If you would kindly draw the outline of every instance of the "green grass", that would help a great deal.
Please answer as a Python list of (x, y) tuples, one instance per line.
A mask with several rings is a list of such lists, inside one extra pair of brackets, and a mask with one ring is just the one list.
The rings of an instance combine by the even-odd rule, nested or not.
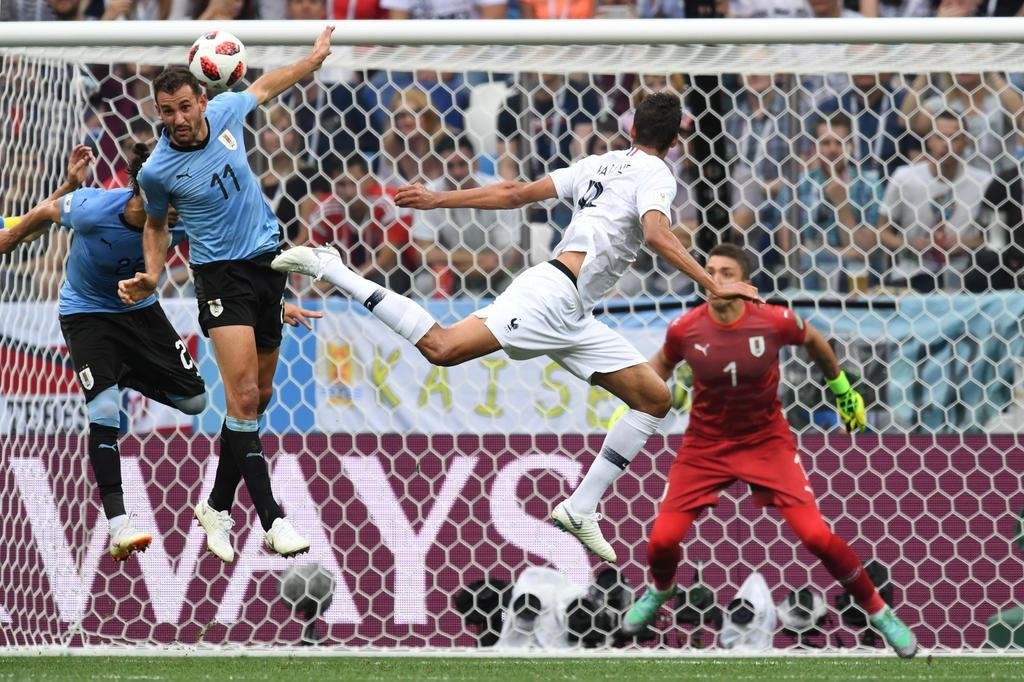
[(824, 658), (780, 657), (757, 659), (735, 659), (686, 657), (673, 659), (623, 658), (556, 659), (500, 658), (270, 657), (45, 657), (0, 657), (0, 682), (11, 680), (141, 680), (146, 682), (162, 680), (267, 680), (273, 682), (329, 680), (483, 680), (490, 682), (537, 680), (579, 680), (583, 682), (637, 680), (842, 680), (1000, 680), (1021, 679), (1024, 674), (1024, 660), (1019, 658), (939, 657), (904, 661), (891, 657), (869, 658)]

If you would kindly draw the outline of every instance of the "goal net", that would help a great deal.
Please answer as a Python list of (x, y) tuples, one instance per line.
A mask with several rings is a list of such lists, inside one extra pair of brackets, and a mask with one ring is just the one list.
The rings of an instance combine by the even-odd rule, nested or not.
[[(568, 28), (548, 45), (430, 44), (429, 26), (405, 45), (385, 46), (389, 26), (339, 28), (334, 53), (317, 76), (249, 115), (245, 145), (288, 244), (338, 244), (368, 276), (418, 300), (443, 324), (483, 306), (523, 269), (548, 259), (572, 212), (563, 202), (506, 212), (413, 213), (394, 206), (393, 189), (412, 180), (443, 188), (541, 176), (584, 155), (628, 146), (633, 107), (648, 93), (670, 88), (685, 97), (680, 143), (666, 159), (679, 181), (673, 228), (698, 257), (722, 240), (743, 244), (759, 261), (755, 282), (771, 301), (789, 305), (826, 336), (867, 401), (869, 430), (851, 437), (842, 433), (818, 371), (801, 351), (783, 355), (783, 404), (824, 516), (880, 577), (887, 596), (926, 648), (1020, 647), (1021, 553), (1019, 548), (1024, 384), (1022, 186), (1024, 49), (978, 36), (958, 43), (915, 40), (856, 44), (831, 33), (827, 44), (808, 44), (815, 25), (787, 22), (792, 40), (721, 39), (722, 22), (687, 22), (675, 44), (641, 44), (624, 29)], [(199, 363), (212, 397), (207, 412), (192, 418), (125, 391), (121, 463), (127, 508), (155, 540), (147, 552), (116, 565), (106, 552), (108, 536), (86, 455), (87, 415), (57, 319), (56, 297), (70, 234), (57, 227), (0, 262), (0, 647), (201, 645), (442, 648), (492, 645), (505, 621), (528, 631), (528, 620), (510, 610), (511, 586), (531, 567), (550, 568), (564, 580), (557, 609), (581, 596), (603, 617), (573, 619), (576, 636), (552, 635), (563, 646), (614, 646), (621, 603), (593, 585), (604, 566), (544, 520), (549, 510), (579, 483), (601, 442), (618, 400), (545, 359), (515, 362), (498, 353), (455, 368), (434, 368), (358, 306), (303, 277), (289, 282), (294, 302), (325, 313), (312, 330), (286, 328), (264, 439), (276, 492), (294, 525), (313, 543), (309, 555), (290, 562), (270, 555), (244, 489), (234, 509), (236, 561), (227, 566), (208, 553), (190, 508), (210, 493), (224, 398), (210, 346), (199, 332), (185, 249), (170, 256), (160, 301)], [(16, 217), (60, 184), (71, 145), (85, 141), (98, 156), (87, 185), (124, 187), (127, 150), (158, 133), (149, 82), (163, 65), (180, 64), (200, 25), (165, 24), (161, 41), (147, 42), (120, 23), (82, 27), (83, 46), (68, 37), (0, 48), (0, 214)], [(678, 580), (688, 596), (670, 603), (641, 647), (669, 650), (721, 645), (718, 626), (747, 577), (759, 572), (786, 618), (768, 633), (773, 647), (878, 645), (849, 599), (771, 510), (754, 507), (747, 486), (735, 483), (687, 536)], [(688, 414), (686, 369), (675, 377), (675, 409), (601, 507), (630, 596), (645, 584), (646, 542)], [(668, 323), (700, 300), (687, 279), (645, 251), (598, 314), (647, 355), (659, 349)], [(279, 45), (246, 25), (225, 25), (250, 48), (248, 81), (303, 54), (316, 29)]]

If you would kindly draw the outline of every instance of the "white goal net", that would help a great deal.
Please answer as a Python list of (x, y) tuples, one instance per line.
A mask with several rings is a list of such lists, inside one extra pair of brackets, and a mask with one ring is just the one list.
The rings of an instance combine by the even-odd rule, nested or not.
[[(869, 432), (849, 437), (841, 431), (816, 367), (798, 351), (783, 357), (783, 403), (825, 517), (863, 559), (883, 569), (891, 601), (925, 647), (949, 649), (1020, 646), (1022, 553), (1018, 546), (1024, 419), (1024, 297), (1019, 289), (1024, 265), (1024, 48), (1008, 42), (850, 44), (791, 42), (688, 45), (574, 44), (569, 31), (561, 45), (338, 46), (321, 73), (250, 115), (245, 145), (288, 244), (338, 244), (366, 274), (421, 301), (438, 320), (449, 324), (483, 305), (524, 268), (548, 258), (572, 211), (559, 202), (520, 211), (423, 214), (397, 209), (390, 196), (398, 185), (417, 180), (439, 188), (539, 177), (586, 154), (627, 146), (633, 108), (647, 93), (670, 88), (686, 98), (680, 144), (668, 158), (678, 180), (674, 230), (698, 256), (722, 240), (743, 244), (760, 260), (755, 282), (770, 300), (790, 305), (826, 335), (868, 403)], [(592, 460), (618, 401), (545, 359), (514, 363), (500, 353), (453, 368), (434, 368), (358, 306), (297, 276), (289, 285), (296, 302), (325, 313), (312, 332), (287, 328), (264, 438), (275, 490), (291, 520), (313, 545), (309, 555), (293, 562), (268, 555), (246, 493), (235, 504), (237, 560), (227, 566), (208, 553), (190, 509), (212, 486), (224, 400), (211, 350), (199, 330), (185, 249), (170, 257), (161, 303), (197, 359), (213, 400), (205, 413), (193, 418), (125, 392), (121, 464), (127, 507), (155, 540), (147, 552), (115, 565), (86, 453), (86, 412), (58, 325), (56, 296), (70, 234), (55, 226), (45, 237), (0, 260), (0, 647), (199, 645), (449, 648), (493, 644), (511, 585), (531, 566), (552, 567), (585, 596), (604, 566), (544, 520), (550, 508), (575, 487)], [(86, 141), (98, 155), (89, 186), (124, 187), (127, 149), (158, 134), (149, 81), (165, 65), (182, 63), (191, 37), (174, 47), (22, 46), (7, 36), (0, 56), (0, 215), (17, 216), (60, 184), (71, 145)], [(746, 487), (736, 484), (685, 539), (679, 585), (690, 588), (699, 564), (702, 598), (671, 602), (643, 647), (673, 649), (716, 644), (717, 621), (752, 572), (763, 575), (776, 603), (807, 586), (824, 594), (825, 616), (800, 636), (773, 630), (773, 645), (841, 648), (876, 643), (840, 588), (772, 512), (755, 507)], [(670, 417), (600, 509), (632, 593), (646, 581), (646, 541), (688, 413), (683, 390)], [(687, 279), (645, 252), (599, 315), (648, 355), (658, 349), (669, 322), (699, 300)], [(276, 46), (248, 40), (245, 26), (229, 27), (250, 45), (248, 80), (303, 53), (306, 40)], [(612, 617), (583, 620), (585, 645), (621, 646)], [(302, 566), (298, 595), (282, 598), (282, 576), (292, 563)], [(184, 37), (201, 29), (167, 25)]]

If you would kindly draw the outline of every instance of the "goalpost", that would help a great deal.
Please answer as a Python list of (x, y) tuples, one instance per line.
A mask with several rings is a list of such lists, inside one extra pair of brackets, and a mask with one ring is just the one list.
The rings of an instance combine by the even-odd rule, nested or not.
[[(985, 287), (971, 285), (948, 252), (934, 291), (922, 292), (901, 251), (858, 247), (812, 178), (822, 117), (838, 125), (830, 100), (850, 119), (842, 148), (857, 168), (832, 188), (857, 210), (856, 227), (871, 230), (896, 168), (919, 160), (935, 114), (981, 88), (982, 117), (969, 108), (962, 117), (970, 138), (959, 160), (975, 169), (975, 191), (957, 189), (944, 220), (980, 234), (987, 250), (1004, 255), (1014, 248), (1013, 189), (1024, 148), (1024, 19), (842, 20), (340, 22), (323, 71), (248, 119), (250, 156), (290, 242), (335, 241), (372, 266), (367, 245), (388, 240), (397, 256), (385, 266), (387, 281), (421, 299), (439, 321), (452, 322), (484, 304), (520, 269), (547, 258), (569, 208), (553, 206), (446, 226), (396, 209), (385, 190), (415, 176), (442, 183), (451, 175), (440, 136), (460, 132), (471, 144), (477, 174), (533, 177), (596, 148), (625, 143), (634, 98), (646, 88), (673, 87), (685, 95), (684, 150), (669, 157), (680, 182), (676, 221), (698, 254), (729, 234), (730, 220), (747, 222), (738, 238), (763, 259), (759, 284), (823, 331), (869, 403), (869, 432), (851, 437), (840, 432), (816, 370), (799, 352), (783, 355), (783, 401), (823, 513), (863, 559), (886, 567), (896, 609), (927, 649), (963, 650), (1024, 645), (1013, 620), (1023, 600), (1020, 534), (1024, 368), (1024, 298), (1005, 258)], [(183, 254), (172, 259), (162, 304), (199, 362), (213, 399), (206, 413), (193, 419), (126, 393), (122, 469), (127, 507), (155, 539), (148, 551), (119, 566), (106, 555), (107, 536), (85, 455), (86, 413), (59, 330), (55, 298), (68, 236), (57, 229), (0, 261), (0, 652), (35, 647), (239, 646), (276, 648), (317, 640), (326, 650), (477, 647), (480, 634), (457, 609), (457, 594), (483, 578), (513, 582), (529, 566), (551, 566), (585, 588), (602, 567), (543, 519), (589, 467), (617, 402), (545, 359), (516, 363), (498, 354), (455, 368), (433, 368), (361, 309), (294, 278), (291, 293), (326, 314), (313, 331), (287, 329), (264, 439), (277, 494), (312, 551), (294, 563), (320, 565), (305, 591), (331, 595), (311, 627), (281, 595), (280, 578), (292, 562), (265, 554), (246, 493), (235, 507), (237, 562), (226, 567), (206, 552), (190, 508), (211, 486), (224, 399), (210, 349), (199, 331)], [(71, 145), (86, 139), (98, 153), (92, 185), (123, 183), (123, 148), (151, 137), (156, 118), (148, 81), (160, 66), (183, 63), (187, 46), (205, 30), (229, 30), (247, 44), (250, 74), (288, 62), (311, 46), (320, 22), (13, 23), (0, 36), (0, 215), (18, 215), (58, 186)], [(694, 567), (722, 610), (751, 572), (763, 574), (776, 602), (805, 586), (823, 593), (830, 615), (807, 640), (830, 651), (871, 641), (851, 611), (840, 611), (842, 591), (772, 513), (755, 508), (745, 487), (733, 485), (685, 542), (680, 585), (692, 587)], [(678, 406), (602, 507), (626, 579), (638, 590), (645, 580), (646, 540), (686, 418), (685, 377), (679, 376)], [(643, 256), (601, 315), (647, 355), (658, 349), (667, 324), (696, 300), (689, 282)], [(677, 603), (643, 646), (666, 652), (714, 639), (714, 628)], [(373, 175), (338, 203), (357, 156)], [(940, 247), (934, 223), (917, 257)], [(878, 108), (883, 133), (872, 135), (869, 108)], [(900, 114), (904, 90), (919, 103)], [(792, 646), (796, 638), (778, 633), (776, 647)], [(465, 253), (480, 271), (461, 272)]]

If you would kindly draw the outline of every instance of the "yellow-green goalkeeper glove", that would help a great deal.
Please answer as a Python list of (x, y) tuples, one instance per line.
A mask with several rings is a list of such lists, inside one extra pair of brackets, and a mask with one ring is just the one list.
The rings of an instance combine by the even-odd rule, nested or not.
[(866, 412), (863, 398), (857, 391), (853, 390), (844, 372), (841, 370), (837, 377), (827, 381), (829, 388), (835, 397), (837, 411), (846, 430), (850, 433), (858, 432), (866, 427)]

